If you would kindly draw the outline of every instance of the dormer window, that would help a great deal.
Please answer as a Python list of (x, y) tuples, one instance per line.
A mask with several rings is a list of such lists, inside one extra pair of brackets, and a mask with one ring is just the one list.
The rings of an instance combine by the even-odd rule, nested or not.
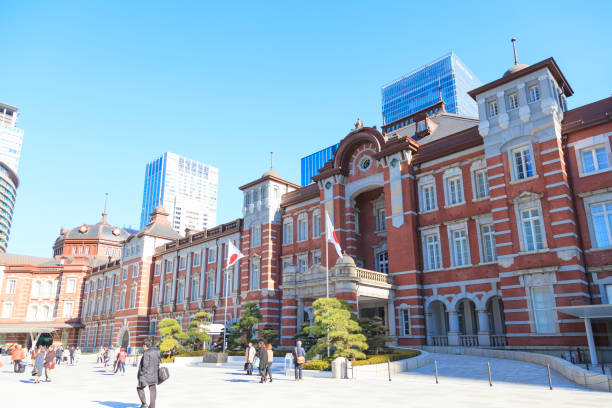
[(508, 102), (509, 110), (517, 109), (519, 105), (518, 96), (518, 94), (517, 93), (513, 93), (508, 95)]
[(489, 111), (489, 117), (494, 117), (498, 115), (498, 106), (497, 101), (491, 101), (488, 103)]
[(538, 85), (533, 85), (528, 88), (529, 98), (529, 102), (532, 103), (537, 101), (540, 100), (540, 90)]
[(422, 132), (426, 130), (426, 121), (424, 120), (417, 122), (417, 132)]

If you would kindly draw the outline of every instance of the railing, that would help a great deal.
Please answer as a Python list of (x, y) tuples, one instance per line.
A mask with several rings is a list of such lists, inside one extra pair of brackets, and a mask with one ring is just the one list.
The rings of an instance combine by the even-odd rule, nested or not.
[(388, 284), (392, 284), (392, 277), (385, 273), (378, 272), (360, 268), (356, 268), (357, 270), (357, 275), (359, 279), (369, 280)]
[(490, 335), (490, 345), (493, 347), (503, 347), (507, 346), (508, 342), (507, 341), (507, 336), (504, 334), (493, 334), (495, 335)]
[(459, 337), (461, 346), (466, 347), (475, 347), (479, 346), (478, 337), (477, 335), (460, 335)]
[(431, 336), (433, 346), (448, 346), (448, 336)]

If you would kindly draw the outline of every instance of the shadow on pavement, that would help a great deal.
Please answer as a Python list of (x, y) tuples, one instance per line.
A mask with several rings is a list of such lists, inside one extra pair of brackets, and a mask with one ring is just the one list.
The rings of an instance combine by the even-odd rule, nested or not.
[(131, 403), (127, 403), (114, 401), (93, 401), (91, 402), (97, 403), (104, 407), (119, 408), (139, 408), (140, 404)]

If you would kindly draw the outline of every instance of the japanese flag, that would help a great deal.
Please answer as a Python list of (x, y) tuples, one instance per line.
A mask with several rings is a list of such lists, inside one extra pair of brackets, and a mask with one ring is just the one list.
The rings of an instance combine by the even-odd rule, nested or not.
[(232, 242), (231, 240), (228, 240), (228, 255), (227, 266), (228, 268), (232, 266), (240, 259), (244, 257), (244, 256)]
[(334, 244), (337, 253), (340, 258), (342, 255), (341, 247), (338, 240), (334, 230), (333, 224), (332, 223), (327, 212), (326, 213), (326, 240)]

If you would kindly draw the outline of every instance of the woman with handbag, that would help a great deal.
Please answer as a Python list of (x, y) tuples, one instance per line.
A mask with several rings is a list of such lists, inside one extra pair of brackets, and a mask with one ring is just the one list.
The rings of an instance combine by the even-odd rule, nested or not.
[(34, 352), (33, 355), (36, 354), (33, 365), (33, 369), (34, 383), (39, 383), (43, 371), (45, 358), (45, 351), (44, 347), (40, 346), (38, 352)]
[[(143, 345), (144, 352), (141, 358), (137, 376), (138, 380), (137, 391), (142, 404), (140, 408), (155, 408), (156, 392), (156, 386), (159, 382), (159, 370), (161, 362), (161, 358), (159, 349), (153, 346), (153, 342), (151, 338), (146, 338)], [(149, 405), (147, 405), (144, 389), (147, 385), (149, 389), (150, 401)]]
[(47, 382), (51, 382), (51, 375), (50, 373), (53, 368), (54, 370), (55, 364), (55, 348), (52, 344), (48, 350), (46, 354), (45, 354), (43, 366), (44, 366), (45, 377), (45, 381)]
[(302, 346), (302, 342), (298, 340), (294, 349), (292, 353), (293, 354), (295, 374), (295, 381), (302, 381), (303, 369), (303, 365), (305, 361), (306, 352)]

